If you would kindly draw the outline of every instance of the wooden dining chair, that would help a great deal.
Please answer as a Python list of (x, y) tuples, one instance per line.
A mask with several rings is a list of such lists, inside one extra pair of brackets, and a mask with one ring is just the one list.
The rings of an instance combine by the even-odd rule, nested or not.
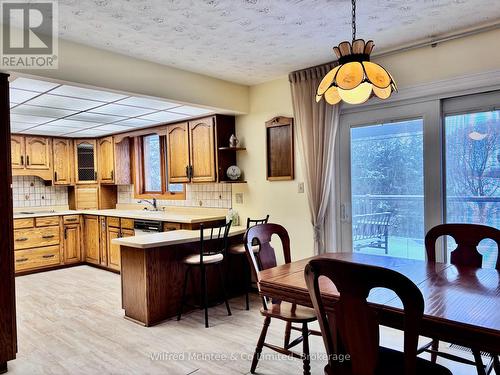
[[(424, 299), (418, 287), (404, 275), (390, 269), (332, 259), (316, 259), (310, 261), (305, 269), (305, 277), (310, 296), (317, 315), (328, 357), (328, 363), (325, 368), (325, 375), (412, 375), (421, 374), (430, 375), (452, 375), (445, 367), (417, 357), (417, 347), (419, 335), (419, 326), (424, 310)], [(379, 346), (379, 324), (377, 315), (366, 300), (372, 288), (385, 288), (394, 291), (402, 302), (404, 311), (404, 352)], [(338, 301), (332, 304), (333, 312), (329, 312), (320, 290), (319, 277), (329, 279), (335, 286), (339, 293)], [(349, 360), (338, 361), (339, 355), (349, 353)]]
[[(303, 374), (310, 375), (309, 334), (320, 335), (320, 333), (309, 329), (308, 324), (316, 320), (316, 315), (313, 309), (282, 301), (270, 300), (264, 296), (262, 300), (263, 306), (260, 310), (261, 315), (264, 316), (264, 323), (253, 357), (251, 368), (251, 374), (255, 372), (263, 347), (268, 348), (281, 354), (288, 355), (303, 361)], [(249, 228), (243, 237), (247, 256), (256, 280), (259, 280), (259, 272), (263, 270), (277, 266), (276, 254), (271, 244), (272, 235), (277, 235), (281, 241), (285, 263), (291, 263), (289, 236), (285, 228), (277, 224), (261, 224)], [(277, 319), (286, 322), (283, 348), (266, 342), (266, 336), (272, 319)], [(290, 350), (301, 343), (303, 344), (302, 354)], [(299, 331), (301, 335), (290, 342), (292, 330)], [(259, 246), (258, 252), (253, 250), (253, 246)]]
[[(245, 296), (246, 298), (246, 310), (250, 310), (249, 297), (249, 293), (251, 290), (252, 283), (251, 276), (251, 269), (249, 264), (246, 258), (246, 254), (244, 242), (240, 244), (236, 244), (232, 246), (228, 249), (229, 254), (234, 255), (240, 257), (245, 256), (244, 262), (245, 266), (245, 271), (244, 269), (246, 280), (245, 279), (246, 288)], [(266, 224), (269, 219), (269, 214), (265, 218), (259, 219), (255, 219), (247, 218), (247, 229), (256, 225), (262, 224)], [(258, 247), (255, 243), (252, 247), (253, 251), (258, 251)]]
[[(451, 236), (458, 245), (450, 254), (450, 263), (459, 266), (482, 268), (483, 264), (483, 255), (478, 252), (477, 247), (482, 240), (486, 239), (490, 239), (496, 242), (497, 246), (497, 252), (496, 269), (500, 271), (500, 230), (488, 226), (476, 224), (455, 224), (450, 223), (436, 226), (430, 229), (425, 238), (425, 245), (428, 262), (436, 262), (436, 243), (437, 239), (443, 236)], [(482, 359), (481, 352), (473, 348), (471, 350), (474, 357), (474, 361), (448, 353), (443, 353), (439, 351), (439, 340), (435, 339), (419, 349), (419, 353), (423, 352), (427, 352), (431, 353), (431, 361), (435, 362), (438, 355), (461, 363), (476, 366), (478, 375), (483, 375), (488, 374), (494, 369), (497, 374), (500, 374), (500, 362), (498, 353), (488, 353), (491, 359), (489, 364), (485, 366)]]
[(181, 303), (179, 309), (177, 319), (179, 321), (182, 315), (183, 309), (186, 304), (186, 294), (189, 276), (193, 269), (199, 269), (200, 273), (201, 288), (200, 293), (200, 303), (197, 307), (204, 308), (205, 327), (209, 328), (208, 315), (208, 297), (207, 268), (216, 267), (220, 278), (221, 288), (228, 315), (230, 316), (231, 312), (225, 288), (225, 282), (222, 265), (226, 255), (228, 240), (228, 236), (232, 221), (227, 222), (229, 223), (214, 226), (205, 229), (204, 225), (200, 223), (200, 244), (199, 253), (187, 256), (182, 262), (186, 268), (183, 287)]

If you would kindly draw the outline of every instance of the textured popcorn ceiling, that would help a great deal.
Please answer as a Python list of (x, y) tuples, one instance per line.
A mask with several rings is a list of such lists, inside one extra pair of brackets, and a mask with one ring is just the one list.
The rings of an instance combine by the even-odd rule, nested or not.
[[(254, 84), (282, 76), (291, 71), (332, 60), (331, 47), (339, 42), (350, 38), (350, 1), (339, 0), (59, 0), (60, 34), (62, 38), (179, 68), (246, 84)], [(374, 39), (377, 50), (390, 48), (445, 33), (492, 22), (500, 18), (500, 0), (358, 0), (358, 37)]]

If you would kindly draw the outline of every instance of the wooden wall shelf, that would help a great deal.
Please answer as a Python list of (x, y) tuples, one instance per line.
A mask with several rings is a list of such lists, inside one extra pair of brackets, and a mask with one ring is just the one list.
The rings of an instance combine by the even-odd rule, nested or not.
[(247, 183), (247, 181), (241, 180), (222, 180), (224, 181), (220, 181), (220, 183), (228, 183), (232, 184), (237, 183)]
[(223, 151), (242, 151), (246, 150), (246, 147), (219, 147), (218, 150)]

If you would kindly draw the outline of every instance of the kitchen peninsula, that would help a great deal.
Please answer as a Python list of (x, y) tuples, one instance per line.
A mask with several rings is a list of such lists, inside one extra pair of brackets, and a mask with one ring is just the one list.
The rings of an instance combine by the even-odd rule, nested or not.
[[(199, 253), (200, 230), (178, 230), (174, 231), (124, 238), (113, 239), (112, 243), (120, 246), (121, 258), (122, 304), (126, 318), (146, 326), (152, 326), (174, 316), (177, 312), (181, 300), (182, 286), (185, 270), (181, 262), (182, 259), (191, 254)], [(226, 263), (226, 282), (231, 285), (234, 291), (241, 282), (238, 278), (241, 274), (238, 267), (231, 267)], [(228, 241), (231, 244), (241, 243), (246, 227), (236, 226), (230, 229)], [(221, 289), (217, 278), (208, 273), (209, 294), (216, 298)], [(192, 284), (187, 288), (189, 296)]]

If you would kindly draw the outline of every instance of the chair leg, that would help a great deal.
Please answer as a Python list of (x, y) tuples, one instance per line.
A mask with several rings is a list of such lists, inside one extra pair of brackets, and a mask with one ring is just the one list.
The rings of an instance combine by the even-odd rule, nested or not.
[[(439, 349), (439, 340), (433, 338), (431, 348), (432, 350), (437, 352)], [(437, 353), (433, 352), (431, 352), (431, 361), (432, 363), (436, 363), (437, 359)]]
[(250, 372), (254, 375), (260, 357), (267, 333), (271, 321), (271, 317), (265, 317), (263, 326), (254, 354), (251, 366), (251, 368)]
[(244, 262), (245, 264), (246, 283), (246, 291), (245, 295), (246, 301), (246, 310), (248, 311), (250, 306), (249, 305), (249, 293), (251, 289), (251, 275), (250, 264), (249, 266), (248, 261), (245, 256)]
[(232, 315), (228, 301), (226, 292), (225, 283), (225, 279), (223, 274), (223, 270), (221, 264), (219, 264), (218, 269), (219, 271), (220, 281), (222, 285), (223, 296), (224, 298), (225, 303), (228, 315), (229, 316), (231, 316)]
[(287, 322), (286, 324), (284, 340), (284, 348), (287, 349), (290, 343), (291, 329), (292, 324), (291, 322)]
[(190, 267), (186, 270), (184, 279), (183, 288), (181, 302), (180, 307), (178, 313), (177, 320), (178, 322), (181, 318), (182, 313), (185, 302), (187, 288), (188, 276), (191, 268)]
[(310, 375), (310, 362), (309, 341), (309, 332), (307, 323), (303, 323), (302, 327), (303, 345), (303, 353), (304, 357), (303, 364), (303, 374), (306, 375)]
[(483, 363), (480, 351), (473, 349), (472, 351), (476, 365), (477, 374), (480, 375), (486, 375), (485, 367)]
[(203, 305), (204, 309), (205, 327), (207, 328), (209, 327), (208, 320), (208, 294), (206, 269), (203, 265), (200, 270), (201, 272), (200, 278), (201, 280), (202, 287)]

